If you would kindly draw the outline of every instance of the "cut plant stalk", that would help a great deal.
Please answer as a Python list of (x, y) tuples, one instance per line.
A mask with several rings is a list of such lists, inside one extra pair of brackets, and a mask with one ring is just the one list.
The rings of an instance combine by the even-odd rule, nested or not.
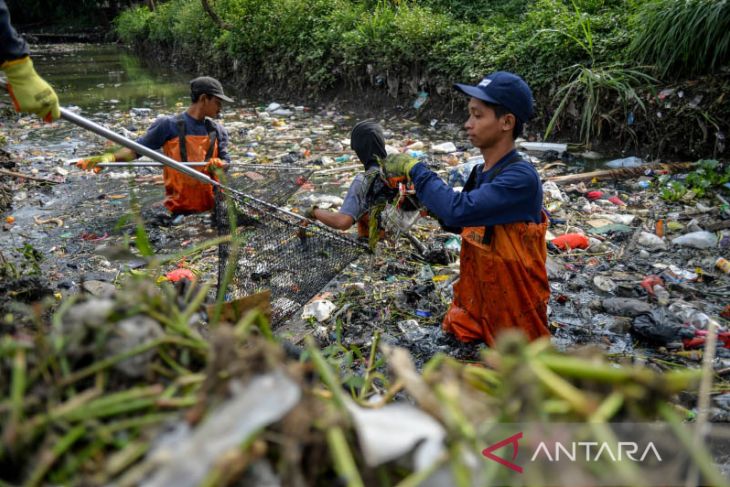
[(348, 487), (364, 487), (364, 485), (348, 443), (344, 432), (340, 426), (332, 426), (326, 429), (326, 435), (329, 448), (336, 470), (340, 477)]

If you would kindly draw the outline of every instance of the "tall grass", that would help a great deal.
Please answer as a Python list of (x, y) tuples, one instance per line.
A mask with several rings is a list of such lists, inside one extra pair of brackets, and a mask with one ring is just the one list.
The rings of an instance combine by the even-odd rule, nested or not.
[(635, 23), (637, 34), (630, 47), (630, 53), (641, 63), (656, 65), (661, 77), (671, 76), (676, 77), (714, 72), (722, 66), (727, 64), (730, 57), (730, 0), (653, 0), (641, 7)]
[[(644, 102), (634, 89), (639, 86), (650, 85), (657, 80), (637, 69), (630, 69), (618, 64), (601, 66), (592, 66), (576, 65), (568, 69), (573, 71), (568, 82), (557, 91), (555, 97), (560, 101), (546, 129), (546, 139), (554, 129), (559, 119), (564, 116), (566, 108), (572, 100), (579, 107), (580, 129), (580, 136), (583, 143), (588, 146), (593, 139), (601, 137), (604, 125), (623, 126), (628, 113), (636, 108), (645, 111)], [(620, 102), (621, 112), (615, 113), (614, 107), (617, 97)]]
[[(560, 87), (554, 96), (555, 100), (560, 100), (546, 129), (545, 139), (551, 134), (560, 120), (566, 118), (566, 109), (571, 105), (575, 105), (580, 117), (580, 136), (583, 143), (589, 146), (594, 138), (600, 138), (604, 125), (612, 125), (632, 132), (624, 122), (632, 109), (645, 110), (643, 101), (637, 94), (635, 89), (640, 86), (652, 85), (657, 81), (639, 68), (628, 68), (622, 63), (597, 63), (594, 45), (594, 35), (591, 25), (590, 17), (583, 14), (575, 0), (571, 0), (577, 24), (575, 27), (576, 33), (562, 31), (558, 32), (567, 37), (582, 49), (587, 57), (586, 62), (573, 65), (563, 70), (569, 72), (568, 82)], [(621, 110), (617, 113), (614, 108), (616, 100), (620, 101)], [(555, 31), (553, 28), (544, 31)]]

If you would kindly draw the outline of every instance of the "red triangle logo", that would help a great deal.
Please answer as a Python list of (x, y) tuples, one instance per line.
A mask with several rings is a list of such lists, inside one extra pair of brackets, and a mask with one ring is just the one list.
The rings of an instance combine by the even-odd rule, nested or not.
[[(484, 449), (481, 453), (488, 459), (495, 461), (508, 468), (518, 473), (523, 473), (523, 468), (511, 462), (517, 457), (519, 447), (518, 442), (523, 436), (522, 431)], [(512, 444), (513, 449), (511, 461), (495, 455), (492, 452), (499, 449), (508, 444)]]

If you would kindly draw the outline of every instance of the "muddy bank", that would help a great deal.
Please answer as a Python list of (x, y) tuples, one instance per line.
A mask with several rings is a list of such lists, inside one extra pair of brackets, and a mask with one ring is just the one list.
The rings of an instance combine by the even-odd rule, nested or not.
[[(724, 71), (713, 75), (661, 84), (655, 87), (644, 87), (637, 90), (644, 106), (637, 105), (626, 108), (618, 97), (601, 101), (602, 106), (600, 134), (594, 141), (592, 149), (610, 155), (636, 155), (649, 160), (674, 161), (696, 160), (701, 157), (727, 158), (726, 139), (730, 131), (730, 100), (725, 95), (730, 89), (730, 73)], [(361, 116), (378, 118), (391, 116), (412, 119), (424, 125), (434, 125), (445, 122), (463, 124), (466, 114), (466, 99), (452, 90), (449, 85), (435, 86), (422, 85), (419, 78), (390, 80), (375, 73), (362, 73), (361, 79), (341, 81), (329, 89), (307, 92), (293, 80), (283, 80), (278, 84), (259, 84), (254, 73), (240, 69), (237, 62), (222, 57), (189, 59), (183, 52), (169, 46), (146, 42), (134, 47), (137, 53), (148, 55), (153, 52), (154, 63), (164, 63), (188, 71), (192, 65), (195, 72), (204, 72), (218, 77), (248, 97), (260, 99), (282, 98), (295, 103), (314, 104), (331, 103)], [(535, 90), (535, 117), (525, 128), (525, 136), (532, 141), (541, 141), (555, 109), (560, 101), (554, 96), (559, 86), (552, 85)], [(567, 116), (562, 117), (550, 137), (551, 141), (579, 141), (581, 123), (579, 109), (572, 101), (567, 107)], [(428, 94), (425, 102), (418, 98), (421, 92)], [(473, 79), (452, 82), (477, 82)]]

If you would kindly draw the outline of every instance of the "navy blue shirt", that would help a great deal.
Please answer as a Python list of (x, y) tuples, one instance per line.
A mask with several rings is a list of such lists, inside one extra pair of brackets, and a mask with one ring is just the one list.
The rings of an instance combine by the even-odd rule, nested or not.
[(27, 44), (17, 33), (10, 23), (10, 15), (5, 0), (0, 0), (0, 64), (10, 60), (15, 60), (23, 57), (29, 55), (29, 50)]
[[(542, 186), (538, 173), (529, 162), (522, 160), (506, 164), (517, 152), (513, 150), (502, 158), (488, 171), (479, 170), (475, 188), (467, 192), (459, 192), (452, 189), (440, 178), (421, 163), (415, 165), (411, 170), (410, 174), (420, 201), (447, 226), (460, 227), (474, 226), (474, 227), (523, 222), (540, 223), (543, 198)], [(487, 182), (493, 172), (499, 170), (501, 166), (505, 166), (491, 182)]]
[[(136, 141), (139, 143), (153, 150), (158, 150), (169, 140), (179, 137), (177, 125), (177, 116), (164, 116), (155, 120), (144, 135)], [(227, 149), (228, 143), (228, 133), (219, 123), (213, 122), (217, 132), (218, 144), (218, 157), (230, 163), (230, 156)], [(196, 120), (186, 112), (183, 114), (186, 124), (186, 135), (209, 135), (205, 122)]]

